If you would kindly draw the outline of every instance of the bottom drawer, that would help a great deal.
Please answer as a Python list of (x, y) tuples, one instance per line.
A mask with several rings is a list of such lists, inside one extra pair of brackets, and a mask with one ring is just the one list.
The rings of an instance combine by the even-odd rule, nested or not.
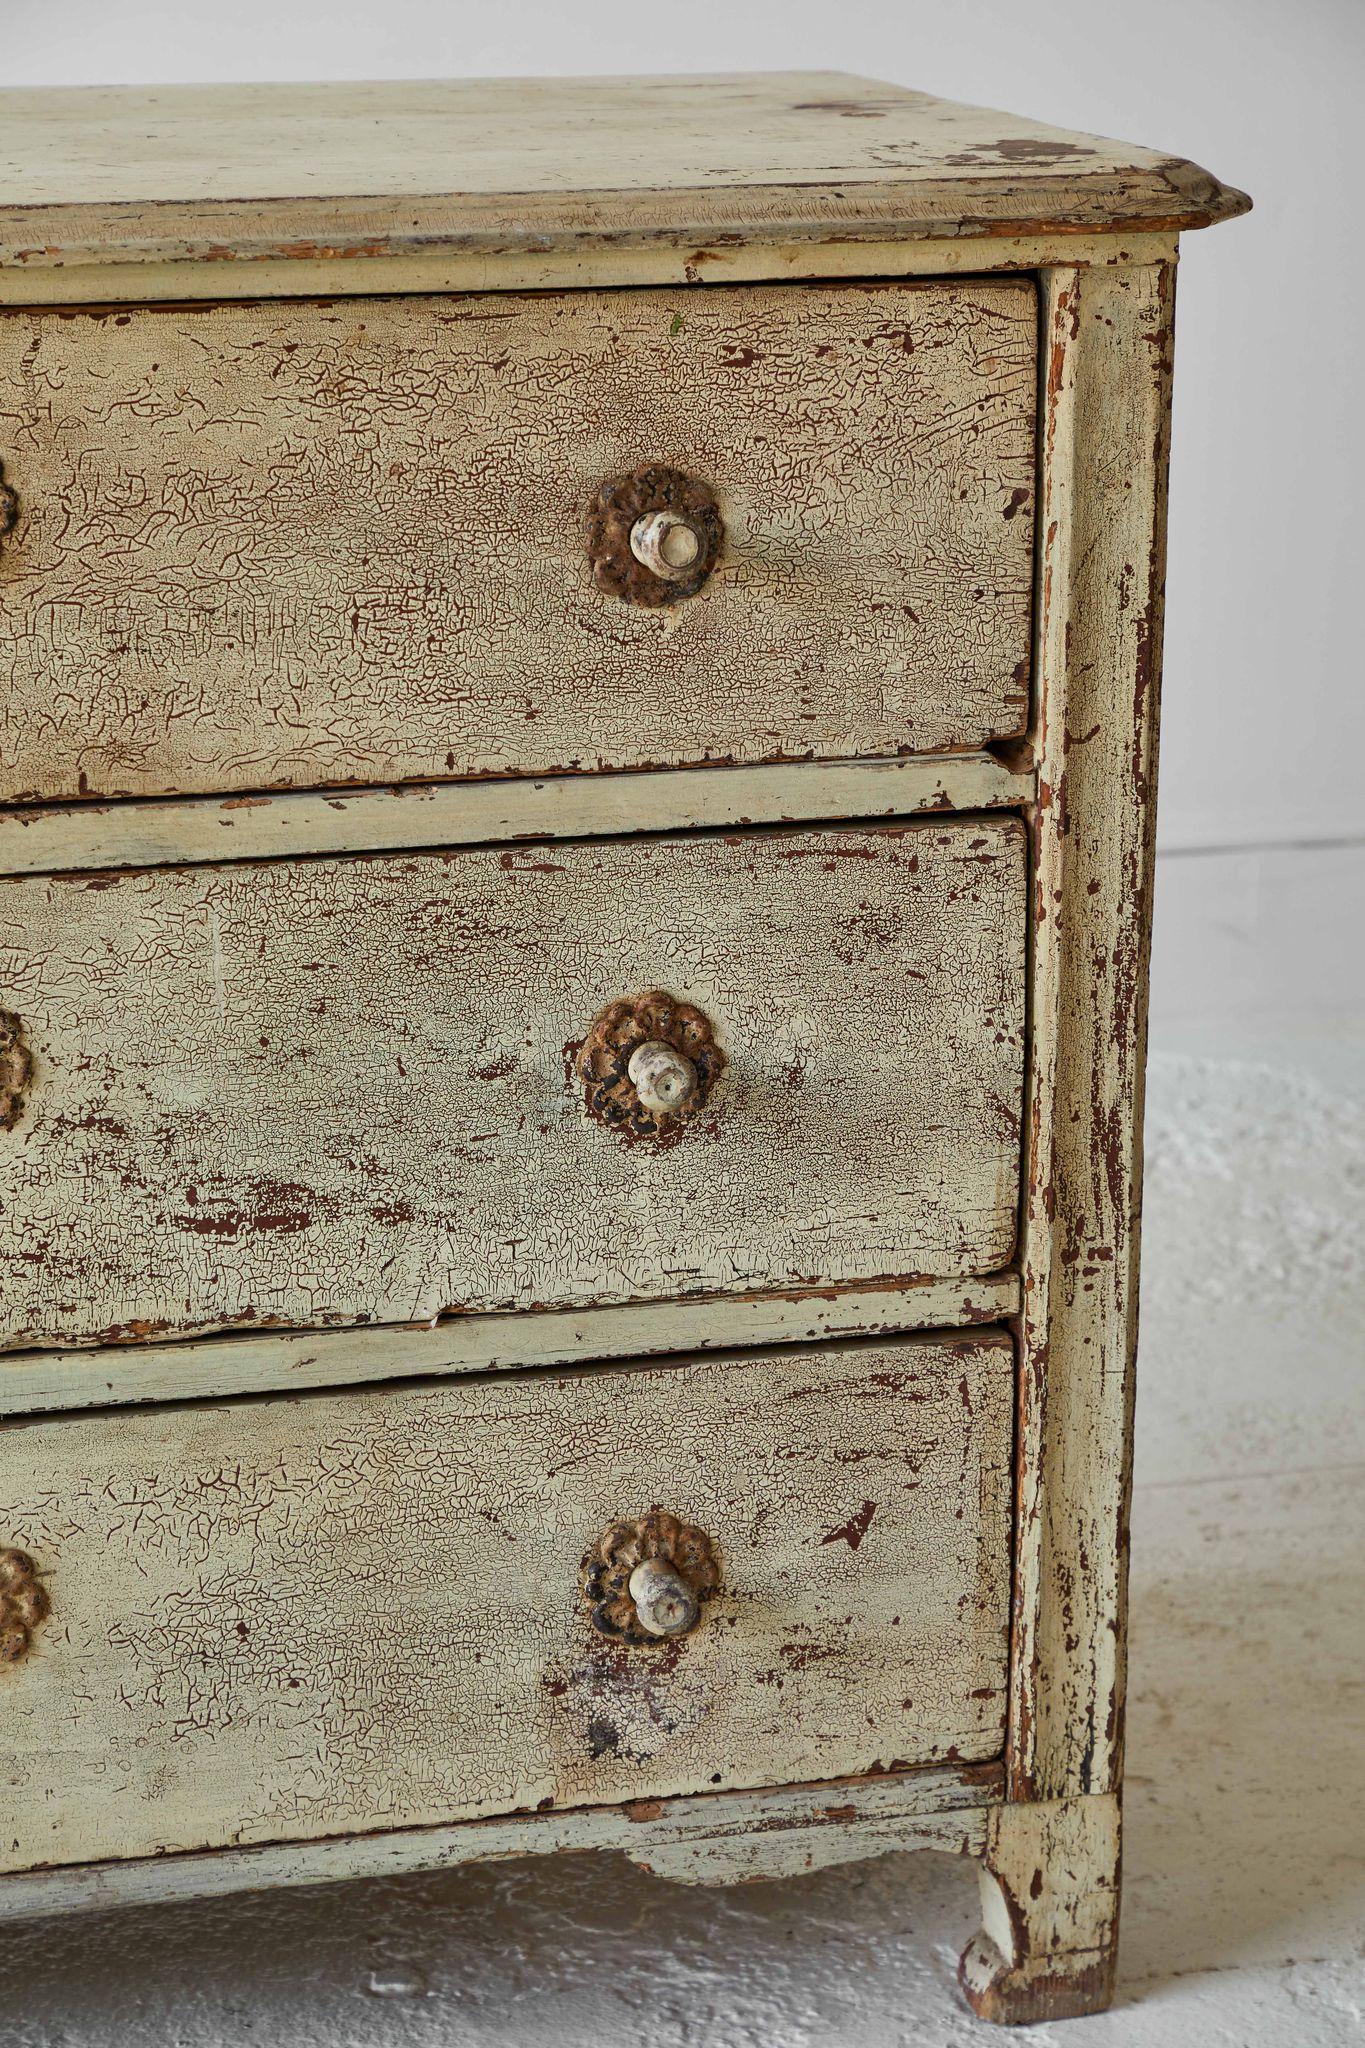
[[(1005, 1335), (972, 1333), (621, 1370), (568, 1371), (385, 1390), (34, 1422), (0, 1431), (0, 1541), (32, 1557), (49, 1610), (0, 1681), (0, 1870), (436, 1822), (495, 1813), (823, 1778), (951, 1758), (986, 1760), (1002, 1750), (1007, 1649), (1012, 1353)], [(597, 1632), (584, 1562), (609, 1526), (661, 1506), (710, 1537), (719, 1577), (691, 1632), (636, 1645)], [(684, 1577), (703, 1579), (695, 1550), (682, 1559)]]

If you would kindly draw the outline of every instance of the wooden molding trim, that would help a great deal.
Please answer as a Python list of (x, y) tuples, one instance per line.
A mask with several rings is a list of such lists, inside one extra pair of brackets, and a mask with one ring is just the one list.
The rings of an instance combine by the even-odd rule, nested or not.
[(1033, 271), (1055, 263), (1110, 267), (1175, 260), (1177, 232), (1170, 228), (1129, 233), (1029, 233), (958, 240), (842, 236), (836, 240), (760, 241), (716, 248), (653, 242), (637, 246), (614, 244), (560, 251), (526, 247), (497, 250), (436, 249), (360, 256), (337, 253), (287, 257), (265, 254), (229, 262), (186, 254), (173, 259), (147, 253), (145, 261), (84, 260), (43, 268), (12, 267), (0, 258), (0, 306), (93, 305), (190, 301), (222, 301), (622, 287), (698, 287), (753, 282), (954, 276)]
[(851, 762), (816, 762), (406, 785), (400, 787), (175, 799), (152, 799), (0, 809), (0, 874), (27, 874), (400, 850), (530, 839), (574, 838), (848, 819), (868, 821), (925, 811), (980, 811), (1021, 806), (1034, 795), (1033, 767), (983, 752)]
[(0, 1355), (0, 1414), (22, 1415), (137, 1403), (324, 1389), (406, 1377), (438, 1377), (845, 1337), (972, 1326), (1006, 1320), (1020, 1305), (1019, 1276), (1006, 1272), (982, 1279), (887, 1281), (843, 1288), (566, 1311), (451, 1317), (429, 1326), (384, 1325), (320, 1331), (270, 1332), (196, 1340)]
[(172, 1900), (214, 1897), (270, 1886), (311, 1885), (358, 1876), (395, 1876), (479, 1861), (593, 1848), (615, 1850), (658, 1875), (684, 1882), (719, 1884), (746, 1878), (786, 1876), (904, 1848), (930, 1847), (955, 1854), (983, 1853), (990, 1809), (1000, 1798), (1000, 1769), (986, 1765), (931, 1768), (882, 1777), (762, 1791), (706, 1795), (354, 1836), (66, 1867), (0, 1877), (0, 1913), (9, 1919)]

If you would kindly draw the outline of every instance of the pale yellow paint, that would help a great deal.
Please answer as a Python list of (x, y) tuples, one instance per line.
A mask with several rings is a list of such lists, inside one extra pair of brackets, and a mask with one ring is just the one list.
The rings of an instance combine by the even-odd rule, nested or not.
[(1113, 1791), (1121, 1779), (1126, 1653), (1127, 1517), (1131, 1458), (1141, 1186), (1141, 1126), (1155, 812), (1174, 273), (1162, 267), (1109, 274), (1059, 268), (1046, 276), (1042, 607), (1037, 626), (1039, 789), (1035, 835), (1032, 1062), (1028, 1113), (1014, 1730), (1016, 1790), (1052, 1799)]
[(850, 1288), (806, 1288), (778, 1294), (445, 1318), (431, 1326), (383, 1325), (322, 1331), (272, 1332), (186, 1342), (142, 1342), (83, 1349), (0, 1354), (0, 1414), (32, 1414), (93, 1407), (286, 1391), (297, 1392), (416, 1376), (445, 1376), (707, 1351), (743, 1344), (776, 1344), (1000, 1322), (1018, 1311), (1021, 1291), (1017, 1272), (968, 1279), (873, 1282)]
[[(243, 1328), (425, 1320), (446, 1311), (569, 1307), (893, 1278), (989, 1275), (1008, 1263), (1015, 1246), (1024, 1029), (1025, 845), (1019, 821), (996, 815), (979, 821), (625, 840), (9, 880), (0, 883), (0, 1001), (20, 1016), (35, 1068), (22, 1121), (0, 1144), (0, 1189), (13, 1251), (0, 1270), (0, 1349)], [(657, 986), (705, 1010), (729, 1059), (716, 1093), (673, 1141), (630, 1141), (586, 1116), (572, 1054), (604, 1007)]]
[[(135, 1411), (12, 1425), (0, 1433), (0, 1528), (36, 1561), (52, 1605), (27, 1657), (0, 1675), (5, 1740), (0, 1767), (0, 1869), (436, 1824), (485, 1815), (771, 1785), (1000, 1754), (1006, 1701), (1012, 1344), (994, 1333), (643, 1368), (458, 1381), (437, 1387)], [(661, 1503), (705, 1529), (719, 1553), (722, 1586), (681, 1641), (628, 1651), (594, 1634), (581, 1581), (583, 1556), (612, 1522)]]
[[(963, 1958), (967, 1994), (987, 2017), (1036, 2022), (1104, 2004), (1113, 1981), (1146, 978), (1175, 236), (1246, 208), (1192, 164), (836, 76), (0, 95), (0, 304), (348, 295), (330, 333), (352, 335), (376, 294), (545, 291), (533, 316), (518, 301), (390, 299), (394, 360), (455, 309), (538, 336), (513, 404), (446, 402), (447, 461), (481, 452), (490, 421), (519, 462), (523, 504), (566, 489), (558, 528), (497, 518), (487, 493), (472, 529), (505, 536), (515, 565), (479, 583), (514, 610), (531, 594), (555, 675), (534, 695), (525, 654), (497, 671), (561, 738), (545, 749), (479, 703), (466, 725), (443, 676), (432, 727), (413, 744), (393, 709), (337, 740), (306, 679), (319, 640), (262, 614), (212, 645), (187, 697), (208, 730), (182, 749), (162, 713), (172, 663), (137, 672), (70, 618), (49, 633), (24, 553), (51, 511), (23, 468), (44, 445), (28, 355), (11, 360), (23, 431), (0, 447), (22, 528), (0, 558), (52, 675), (71, 656), (79, 732), (60, 733), (48, 691), (5, 739), (45, 795), (109, 787), (164, 799), (13, 817), (0, 831), (0, 872), (102, 868), (67, 882), (18, 880), (0, 1005), (37, 1004), (35, 1103), (0, 1151), (13, 1184), (11, 1285), (49, 1258), (43, 1340), (93, 1335), (142, 1285), (170, 1328), (260, 1313), (232, 1229), (191, 1258), (148, 1224), (173, 1179), (176, 1124), (214, 1164), (245, 1162), (248, 1121), (294, 1182), (342, 1207), (395, 1098), (364, 1093), (396, 1027), (438, 1112), (429, 1129), (397, 1098), (411, 1189), (446, 1184), (450, 1131), (493, 1102), (516, 1219), (552, 1238), (538, 1271), (577, 1276), (574, 1308), (104, 1349), (0, 1363), (11, 1411), (317, 1386), (315, 1398), (87, 1416), (0, 1431), (0, 1541), (27, 1542), (48, 1567), (55, 1610), (28, 1662), (0, 1677), (16, 1862), (119, 1860), (0, 1880), (12, 1911), (312, 1880), (547, 1848), (620, 1847), (661, 1873), (703, 1881), (814, 1866), (916, 1840), (983, 1859), (985, 1928)], [(250, 589), (261, 522), (289, 574), (297, 536), (256, 479), (242, 363), (316, 308), (135, 312), (117, 340), (153, 333), (236, 338), (176, 387), (211, 420), (204, 473), (166, 462), (157, 371), (121, 393), (135, 425), (67, 431), (90, 453), (88, 500), (64, 490), (94, 587), (138, 561), (178, 643), (205, 591)], [(849, 536), (882, 553), (920, 487), (918, 546), (941, 535), (951, 476), (982, 462), (959, 369), (918, 409), (888, 371), (874, 415), (816, 383), (801, 352), (835, 279), (937, 279), (909, 308), (991, 310), (962, 331), (1011, 330), (990, 489), (1042, 478), (1041, 549), (966, 528), (942, 560), (923, 663), (862, 612)], [(633, 679), (678, 662), (652, 730), (665, 749), (607, 745), (591, 670), (566, 660), (570, 498), (627, 458), (689, 461), (712, 424), (748, 589), (722, 565), (709, 641), (588, 606), (573, 617), (632, 641)], [(733, 1064), (714, 1135), (630, 1166), (558, 1098), (564, 1046), (628, 983), (678, 979), (714, 1011)], [(599, 1519), (660, 1500), (710, 1520), (728, 1564), (723, 1603), (664, 1678), (672, 1732), (639, 1665), (591, 1665), (571, 1590)], [(1019, 862), (997, 860), (986, 900), (851, 861), (794, 868), (794, 886), (757, 903), (764, 826), (943, 803), (1027, 806), (1034, 864), (1026, 917)], [(596, 315), (586, 286), (631, 318), (659, 302), (671, 336), (743, 332), (779, 357), (794, 480), (737, 460), (771, 403), (764, 372), (724, 396), (713, 355), (661, 445), (673, 360), (655, 354), (637, 437), (555, 409)], [(479, 1303), (503, 1299), (480, 1185), (368, 1307), (365, 1247), (285, 1247), (276, 1314), (427, 1313), (470, 1273)], [(492, 1374), (504, 1368), (901, 1329), (1021, 1306), (1018, 1389), (1002, 1338), (773, 1350), (762, 1359), (338, 1393), (373, 1376)], [(416, 899), (385, 896), (402, 847), (495, 841), (491, 852), (446, 857), (513, 874), (527, 929), (482, 885), (490, 933), (403, 953)], [(961, 665), (964, 592), (1001, 587), (995, 655), (1023, 655), (1035, 571), (1031, 730), (1004, 749), (989, 668)], [(177, 475), (212, 506), (179, 529), (208, 549), (143, 553), (129, 492)], [(304, 694), (293, 755), (232, 725), (286, 649)], [(898, 1774), (838, 1785), (671, 1799), (965, 1749), (999, 1773)], [(664, 772), (316, 792), (562, 762), (563, 734), (585, 735), (576, 763)], [(305, 403), (258, 391), (341, 471), (341, 389), (317, 378)], [(1011, 1255), (1018, 1148), (981, 1111), (1015, 1106), (1026, 986), (1030, 1069), (1020, 1278)], [(653, 871), (660, 830), (756, 824), (727, 873), (703, 838)], [(58, 389), (93, 389), (92, 324), (67, 323)], [(789, 604), (754, 607), (784, 530), (802, 535)], [(43, 1119), (115, 1102), (133, 1135), (78, 1138)], [(976, 272), (1039, 272), (1042, 346), (1017, 316), (1028, 286), (949, 284)], [(446, 1685), (440, 1654), (461, 1630), (494, 1661)], [(532, 1816), (506, 1812), (539, 1796), (660, 1802)], [(450, 1099), (476, 1077), (466, 1022), (514, 1072)], [(587, 865), (568, 910), (520, 876)], [(301, 793), (234, 810), (200, 792), (291, 783)], [(827, 1632), (775, 1682), (783, 1622)], [(88, 1233), (55, 1287), (44, 1227)], [(583, 1760), (591, 1698), (626, 1743)], [(353, 591), (354, 563), (316, 550), (317, 588)], [(1014, 1566), (1008, 1720), (1001, 1716), (1005, 1575)], [(957, 1261), (913, 1285), (903, 1276), (956, 1232)], [(631, 412), (593, 353), (605, 421)], [(1006, 1022), (986, 1072), (984, 984)], [(393, 653), (389, 688), (421, 671), (410, 636)], [(904, 1398), (906, 1359), (937, 1377), (925, 1401)], [(644, 834), (625, 852), (571, 842), (608, 831)], [(331, 1016), (314, 1096), (298, 1080)], [(856, 1551), (841, 1518), (878, 1502)], [(56, 328), (19, 315), (9, 333), (45, 342)], [(487, 659), (464, 661), (462, 686), (485, 688)]]
[(571, 249), (547, 251), (530, 244), (500, 251), (423, 249), (384, 257), (381, 265), (364, 256), (264, 257), (238, 262), (156, 260), (144, 262), (90, 261), (61, 270), (57, 294), (52, 270), (0, 267), (0, 306), (43, 306), (58, 296), (65, 305), (107, 305), (372, 295), (379, 288), (389, 295), (666, 286), (681, 289), (747, 282), (956, 276), (1032, 272), (1065, 256), (1066, 262), (1106, 267), (1175, 260), (1177, 237), (1171, 232), (1118, 233), (996, 236), (970, 240), (928, 239), (888, 241), (855, 237), (833, 242), (724, 241), (721, 247), (704, 249), (664, 242), (582, 244)]
[(87, 262), (210, 262), (221, 268), (265, 258), (361, 257), (372, 263), (412, 251), (567, 249), (634, 241), (705, 250), (718, 241), (918, 240), (1077, 230), (1172, 231), (1244, 211), (1247, 200), (1182, 159), (839, 73), (15, 91), (0, 93), (0, 266), (68, 272)]
[[(19, 520), (0, 544), (0, 663), (9, 712), (0, 737), (0, 790), (12, 799), (229, 792), (463, 775), (503, 775), (971, 749), (1022, 732), (1027, 721), (1037, 313), (1032, 283), (1011, 280), (719, 290), (682, 302), (674, 293), (597, 293), (0, 315), (0, 387), (8, 393), (0, 456)], [(667, 607), (636, 607), (594, 585), (584, 517), (601, 486), (646, 464), (674, 465), (713, 490), (726, 526), (719, 563), (701, 593)]]
[(392, 1877), (471, 1862), (596, 1849), (616, 1851), (660, 1876), (696, 1884), (795, 1873), (889, 1851), (926, 1847), (948, 1853), (980, 1855), (986, 1846), (991, 1806), (998, 1800), (998, 1774), (982, 1767), (936, 1766), (859, 1780), (701, 1796), (346, 1836), (147, 1859), (122, 1859), (0, 1876), (0, 1914), (7, 1924), (25, 1917), (185, 1899), (223, 1897), (242, 1889), (321, 1884), (356, 1876)]
[(973, 751), (955, 755), (583, 776), (410, 784), (386, 789), (54, 806), (0, 808), (0, 875), (440, 847), (498, 841), (548, 840), (634, 833), (895, 817), (922, 811), (983, 811), (1018, 807), (1031, 799), (1035, 785), (1031, 764)]

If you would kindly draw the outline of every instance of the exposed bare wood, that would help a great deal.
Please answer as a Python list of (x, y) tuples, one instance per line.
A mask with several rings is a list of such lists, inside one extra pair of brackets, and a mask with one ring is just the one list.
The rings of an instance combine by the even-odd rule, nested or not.
[(960, 1971), (961, 1985), (979, 2017), (1004, 2024), (1036, 2025), (1104, 2010), (1113, 1995), (1119, 1903), (1120, 1816), (1118, 1798), (1111, 1794), (997, 1807), (989, 1815), (981, 1869), (983, 1930), (964, 1951)]
[(159, 866), (310, 854), (338, 854), (479, 843), (828, 820), (893, 818), (921, 811), (976, 811), (1021, 806), (1036, 788), (1032, 769), (984, 752), (957, 755), (662, 771), (648, 773), (405, 785), (389, 789), (0, 809), (0, 874)]
[[(7, 1870), (460, 1819), (996, 1757), (1005, 1727), (1013, 1346), (1000, 1332), (634, 1369), (515, 1377), (234, 1405), (171, 1407), (12, 1425), (0, 1433), (0, 1532), (33, 1558), (62, 1624), (39, 1632), (27, 1658), (1, 1675), (8, 1783), (0, 1865)], [(618, 1647), (595, 1633), (581, 1577), (586, 1552), (606, 1525), (661, 1502), (708, 1533), (722, 1578), (692, 1633), (651, 1647)]]
[[(428, 1319), (444, 1311), (566, 1307), (911, 1276), (992, 1274), (1010, 1261), (1016, 1233), (1023, 1048), (1025, 853), (1021, 822), (1001, 816), (968, 822), (628, 841), (35, 879), (0, 883), (0, 989), (22, 1015), (36, 1069), (22, 1122), (0, 1145), (0, 1178), (10, 1250), (0, 1276), (7, 1348), (246, 1327)], [(608, 1001), (653, 986), (698, 1005), (711, 1021), (729, 1061), (711, 1102), (671, 1140), (633, 1143), (587, 1118), (574, 1053)]]
[[(176, 794), (449, 776), (966, 749), (1021, 732), (1027, 720), (1037, 318), (1032, 283), (1000, 280), (706, 292), (682, 307), (674, 294), (592, 293), (0, 315), (3, 460), (20, 512), (0, 551), (0, 664), (8, 680), (0, 788), (10, 798)], [(724, 553), (698, 595), (644, 609), (594, 585), (584, 516), (602, 482), (646, 463), (675, 465), (706, 481), (724, 513)]]
[(478, 1861), (593, 1849), (617, 1851), (667, 1877), (707, 1883), (723, 1856), (734, 1859), (731, 1875), (788, 1875), (857, 1856), (920, 1846), (977, 1855), (985, 1848), (988, 1808), (999, 1796), (999, 1772), (991, 1767), (957, 1765), (757, 1792), (732, 1792), (413, 1829), (398, 1829), (312, 1841), (80, 1865), (0, 1876), (0, 1912), (8, 1924), (24, 1917), (189, 1898), (226, 1896), (237, 1890), (323, 1883), (356, 1876), (395, 1876)]
[(0, 93), (0, 265), (64, 276), (90, 262), (214, 263), (219, 269), (273, 259), (363, 258), (372, 265), (411, 251), (499, 253), (528, 245), (572, 252), (631, 241), (702, 251), (734, 241), (977, 239), (1001, 233), (1179, 231), (1245, 211), (1247, 200), (1184, 160), (835, 72), (737, 76), (118, 89)]
[(731, 1348), (751, 1344), (795, 1343), (999, 1322), (1018, 1311), (1019, 1277), (1006, 1272), (974, 1280), (869, 1282), (858, 1286), (565, 1311), (451, 1317), (429, 1327), (388, 1326), (239, 1336), (0, 1355), (0, 1414), (23, 1414), (279, 1391), (298, 1392), (399, 1378), (433, 1377)]
[(1017, 1794), (1049, 1799), (1115, 1790), (1121, 1771), (1125, 1658), (1127, 1534), (1137, 1296), (1143, 1087), (1162, 610), (1174, 272), (1167, 267), (1105, 274), (1061, 269), (1046, 274), (1045, 406), (1033, 967), (1033, 1054), (1029, 1095), (1012, 1757)]

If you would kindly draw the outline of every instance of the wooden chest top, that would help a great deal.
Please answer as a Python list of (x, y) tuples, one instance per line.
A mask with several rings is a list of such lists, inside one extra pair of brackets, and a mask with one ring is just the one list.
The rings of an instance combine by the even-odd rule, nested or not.
[(209, 260), (225, 271), (240, 261), (567, 250), (624, 240), (687, 245), (703, 270), (736, 241), (963, 239), (1032, 233), (1175, 232), (1236, 215), (1250, 202), (1186, 160), (837, 72), (696, 77), (157, 87), (0, 92), (0, 263), (28, 275), (98, 263)]

